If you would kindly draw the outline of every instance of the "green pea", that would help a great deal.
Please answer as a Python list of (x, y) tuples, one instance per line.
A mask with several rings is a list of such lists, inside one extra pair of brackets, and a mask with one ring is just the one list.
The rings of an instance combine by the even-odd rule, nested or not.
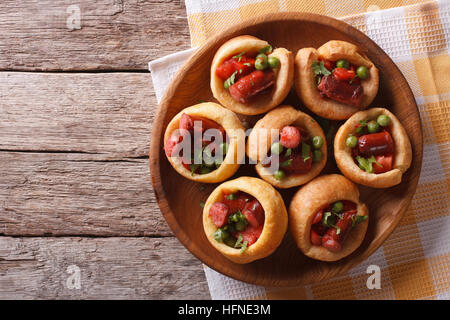
[(214, 162), (215, 167), (218, 168), (220, 167), (223, 162), (223, 160), (221, 159), (216, 159)]
[(389, 125), (391, 120), (390, 120), (389, 116), (385, 115), (379, 115), (377, 119), (377, 123), (381, 126), (387, 126)]
[(241, 231), (242, 231), (246, 228), (247, 224), (243, 221), (239, 221), (235, 224), (236, 230)]
[(336, 67), (341, 68), (343, 68), (348, 69), (349, 67), (349, 62), (347, 60), (343, 59), (336, 61)]
[(343, 209), (343, 203), (340, 201), (336, 202), (335, 202), (332, 207), (332, 211), (338, 213), (342, 211)]
[(207, 174), (211, 172), (212, 171), (211, 168), (206, 167), (202, 166), (200, 169), (200, 174)]
[(368, 78), (369, 74), (369, 71), (367, 67), (363, 66), (359, 66), (356, 71), (357, 76), (361, 79), (365, 79)]
[(238, 222), (239, 220), (239, 216), (237, 214), (233, 214), (229, 216), (228, 221), (229, 223)]
[(214, 232), (213, 236), (215, 240), (219, 242), (223, 242), (228, 236), (229, 238), (229, 236), (228, 232), (221, 228), (220, 228), (215, 232)]
[(234, 224), (229, 224), (223, 228), (227, 228), (226, 230), (230, 233), (234, 233), (236, 230), (236, 228)]
[(280, 181), (281, 180), (285, 177), (285, 173), (281, 170), (276, 170), (278, 171), (275, 171), (274, 175), (275, 179)]
[(314, 136), (312, 140), (313, 147), (316, 149), (320, 149), (322, 147), (323, 143), (324, 142), (322, 137), (320, 136)]
[(219, 150), (221, 150), (223, 155), (225, 156), (227, 152), (228, 148), (228, 143), (224, 142), (222, 142), (219, 146)]
[(367, 124), (368, 132), (371, 133), (376, 133), (379, 129), (380, 126), (378, 125), (380, 124), (376, 123), (378, 122), (373, 120), (371, 121)]
[(268, 57), (268, 63), (270, 68), (275, 69), (273, 68), (278, 68), (280, 65), (280, 60), (277, 58), (273, 56), (269, 56), (271, 57)]
[(255, 64), (255, 68), (258, 70), (263, 70), (267, 68), (268, 64), (268, 58), (266, 54), (261, 53), (256, 56)]
[(236, 240), (232, 237), (231, 236), (227, 238), (225, 238), (223, 242), (228, 246), (234, 248), (235, 244), (236, 244)]
[(357, 137), (356, 137), (352, 135), (350, 135), (346, 140), (346, 145), (351, 148), (357, 147), (356, 146), (358, 142), (358, 141)]
[(322, 158), (322, 152), (319, 150), (314, 150), (313, 153), (313, 162), (320, 162)]
[(228, 195), (227, 198), (229, 200), (236, 200), (236, 195), (232, 193)]
[(284, 148), (280, 142), (276, 142), (272, 144), (271, 149), (271, 153), (277, 155), (281, 154), (282, 153)]

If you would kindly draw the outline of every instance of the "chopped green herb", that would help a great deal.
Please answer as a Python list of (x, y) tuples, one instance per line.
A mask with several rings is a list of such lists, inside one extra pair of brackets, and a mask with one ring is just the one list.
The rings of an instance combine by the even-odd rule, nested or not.
[(200, 166), (199, 164), (190, 164), (191, 175), (194, 176), (195, 172)]
[(289, 159), (285, 161), (280, 164), (280, 167), (283, 167), (281, 168), (291, 166), (293, 160), (291, 159)]
[(357, 156), (356, 159), (358, 162), (360, 168), (365, 171), (369, 173), (373, 173), (373, 163), (374, 163), (380, 167), (382, 168), (383, 167), (380, 163), (376, 161), (375, 157), (372, 155), (371, 157), (367, 159), (360, 156)]
[(332, 213), (333, 212), (325, 212), (322, 217), (322, 225), (326, 227), (332, 227), (336, 229), (336, 234), (339, 235), (341, 231), (340, 227), (339, 227), (335, 225), (336, 221), (336, 217), (340, 218), (340, 216)]
[(237, 72), (236, 70), (226, 81), (225, 79), (224, 85), (225, 89), (229, 89), (229, 87), (235, 83), (235, 79)]
[(336, 221), (336, 217), (331, 214), (333, 213), (329, 212), (324, 212), (324, 213), (322, 217), (322, 225), (326, 227), (329, 227), (333, 225)]
[(233, 58), (239, 59), (237, 60), (240, 62), (242, 57), (245, 53), (246, 52), (241, 52), (241, 53), (232, 57)]
[(367, 218), (368, 220), (368, 216), (356, 215), (357, 216), (352, 216), (352, 227), (354, 227), (360, 223), (366, 220)]
[(199, 191), (204, 191), (206, 187), (204, 185), (200, 185), (199, 189), (201, 190)]
[(263, 54), (271, 53), (273, 49), (271, 45), (267, 45), (269, 46), (266, 46), (262, 48), (257, 52), (261, 53), (265, 53)]
[(290, 148), (288, 148), (285, 153), (286, 158), (287, 157), (291, 156), (292, 152), (292, 149)]
[(321, 76), (319, 75), (327, 76), (331, 74), (331, 73), (329, 70), (325, 68), (323, 61), (317, 62), (319, 61), (314, 61), (312, 64), (312, 69), (316, 77), (317, 76)]
[(236, 199), (236, 195), (232, 193), (233, 194), (229, 194), (227, 197), (228, 200), (235, 200)]
[(248, 241), (246, 241), (248, 240), (244, 241), (243, 246), (242, 244), (241, 249), (240, 253), (242, 253), (247, 249)]
[(238, 238), (235, 244), (235, 248), (239, 248), (242, 244), (243, 238), (241, 234), (239, 234)]
[(200, 207), (204, 208), (205, 207), (205, 203), (202, 201), (200, 201)]
[(332, 227), (336, 229), (336, 233), (338, 236), (341, 232), (341, 231), (340, 227), (336, 226), (337, 225), (332, 225)]
[(245, 65), (249, 67), (251, 67), (251, 63), (243, 63), (243, 65)]
[(222, 228), (218, 228), (216, 232), (213, 233), (213, 236), (215, 240), (219, 242), (223, 242), (224, 240), (225, 239), (229, 237), (229, 233)]
[(310, 159), (311, 148), (310, 145), (304, 142), (302, 142), (302, 157), (305, 163), (308, 159)]

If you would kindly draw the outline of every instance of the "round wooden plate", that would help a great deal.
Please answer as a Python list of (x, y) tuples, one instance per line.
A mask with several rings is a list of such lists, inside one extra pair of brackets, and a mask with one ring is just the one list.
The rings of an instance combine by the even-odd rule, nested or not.
[[(153, 125), (150, 153), (150, 166), (153, 185), (160, 208), (169, 226), (185, 247), (204, 263), (218, 272), (239, 280), (255, 284), (269, 286), (292, 286), (320, 281), (345, 272), (370, 256), (392, 232), (407, 209), (417, 186), (422, 160), (422, 135), (419, 113), (412, 93), (404, 77), (388, 56), (371, 40), (358, 30), (343, 22), (325, 16), (303, 13), (280, 13), (256, 18), (233, 27), (212, 38), (195, 52), (176, 75), (163, 98)], [(292, 51), (294, 56), (301, 47), (317, 47), (330, 40), (345, 40), (365, 49), (368, 56), (380, 70), (380, 86), (377, 97), (371, 106), (383, 106), (389, 108), (400, 120), (408, 133), (413, 149), (413, 160), (411, 166), (404, 176), (401, 184), (388, 189), (373, 189), (361, 186), (361, 199), (369, 206), (370, 222), (364, 242), (353, 254), (339, 261), (331, 263), (312, 260), (301, 253), (288, 232), (279, 248), (270, 257), (244, 265), (235, 264), (224, 257), (210, 245), (203, 231), (201, 201), (205, 201), (210, 193), (217, 185), (195, 183), (182, 177), (171, 167), (164, 154), (163, 147), (163, 137), (165, 129), (170, 120), (183, 108), (205, 101), (215, 101), (210, 90), (210, 67), (214, 54), (223, 43), (231, 38), (248, 34), (268, 41), (273, 47), (283, 47)], [(257, 176), (251, 165), (243, 165), (233, 178), (244, 175)], [(285, 102), (301, 109), (305, 110), (295, 93), (291, 92)], [(297, 188), (280, 191), (288, 208), (292, 196)], [(324, 172), (337, 172), (333, 157)], [(246, 117), (247, 122), (254, 123), (258, 117)]]

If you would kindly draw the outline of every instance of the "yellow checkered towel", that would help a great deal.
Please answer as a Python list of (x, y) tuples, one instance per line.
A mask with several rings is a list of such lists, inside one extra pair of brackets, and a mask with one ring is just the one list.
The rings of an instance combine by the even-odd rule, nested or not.
[[(285, 11), (304, 11), (338, 17), (368, 35), (391, 57), (406, 77), (418, 104), (423, 127), (424, 147), (423, 167), (416, 193), (409, 209), (398, 226), (384, 244), (365, 262), (343, 275), (324, 282), (295, 288), (270, 288), (251, 285), (228, 278), (206, 267), (205, 271), (212, 298), (219, 299), (267, 298), (272, 299), (450, 299), (450, 227), (449, 204), (450, 161), (450, 61), (449, 57), (450, 43), (450, 0), (422, 3), (412, 0), (301, 0), (185, 0), (193, 47), (200, 45), (212, 35), (247, 18), (269, 13)], [(149, 63), (158, 99), (175, 69), (194, 51), (194, 49)], [(369, 289), (367, 283), (375, 268), (381, 271), (380, 288)], [(389, 9), (394, 6), (404, 6)]]

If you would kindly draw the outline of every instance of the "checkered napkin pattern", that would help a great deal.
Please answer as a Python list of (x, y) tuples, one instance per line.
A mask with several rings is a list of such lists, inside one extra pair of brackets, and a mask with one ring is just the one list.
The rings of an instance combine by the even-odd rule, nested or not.
[[(406, 78), (413, 92), (419, 108), (423, 129), (424, 144), (422, 169), (417, 190), (410, 207), (394, 232), (374, 254), (361, 264), (341, 276), (315, 284), (292, 288), (272, 288), (251, 285), (228, 278), (205, 266), (204, 268), (212, 299), (450, 299), (450, 214), (449, 210), (450, 156), (450, 1), (446, 0), (422, 3), (418, 1), (356, 0), (321, 0), (317, 1), (275, 0), (260, 1), (254, 0), (185, 0), (193, 47), (200, 45), (211, 35), (231, 25), (250, 17), (263, 14), (284, 11), (305, 11), (338, 17), (368, 35), (392, 58)], [(195, 49), (191, 49), (149, 63), (158, 101), (175, 71)], [(369, 276), (366, 269), (371, 265), (377, 265), (381, 271), (381, 289), (368, 289), (366, 283)], [(403, 6), (388, 9), (393, 6)]]

